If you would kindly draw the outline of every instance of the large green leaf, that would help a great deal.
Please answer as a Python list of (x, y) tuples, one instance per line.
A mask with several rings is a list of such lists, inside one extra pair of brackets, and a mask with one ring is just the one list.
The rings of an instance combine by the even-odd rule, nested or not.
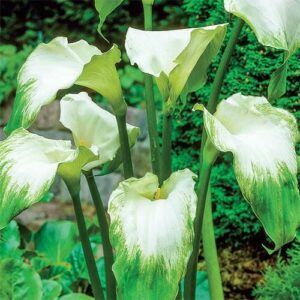
[(20, 235), (17, 223), (13, 220), (8, 224), (8, 226), (1, 230), (0, 231), (0, 246), (1, 252), (5, 247), (5, 249), (10, 250), (18, 248), (20, 244)]
[(18, 225), (13, 219), (8, 225), (8, 226), (1, 230), (0, 231), (0, 260), (1, 258), (10, 257), (18, 257), (21, 255), (22, 251), (18, 248), (20, 244), (20, 235)]
[(95, 299), (91, 297), (81, 293), (73, 293), (69, 294), (59, 298), (59, 300), (91, 300)]
[(36, 234), (34, 238), (36, 250), (47, 258), (53, 263), (58, 263), (66, 259), (71, 252), (76, 243), (78, 236), (77, 229), (76, 225), (72, 222), (68, 221), (51, 221), (44, 224)]
[[(196, 280), (196, 289), (195, 300), (209, 300), (211, 299), (209, 290), (207, 273), (202, 271), (197, 271)], [(181, 284), (181, 296), (183, 296), (184, 286), (184, 282), (182, 279)], [(217, 300), (219, 299), (215, 299), (213, 300)]]
[(14, 299), (19, 300), (42, 300), (42, 283), (40, 278), (38, 274), (26, 264), (21, 261), (13, 259), (8, 258), (1, 261), (0, 264), (0, 300), (10, 300)]
[(43, 292), (42, 296), (42, 300), (57, 300), (60, 294), (61, 294), (62, 288), (60, 284), (56, 281), (52, 280), (42, 280)]

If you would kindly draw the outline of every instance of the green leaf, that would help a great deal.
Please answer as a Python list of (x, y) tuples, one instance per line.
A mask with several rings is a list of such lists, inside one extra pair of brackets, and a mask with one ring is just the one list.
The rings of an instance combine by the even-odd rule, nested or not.
[[(209, 289), (208, 282), (207, 273), (202, 271), (197, 271), (196, 280), (196, 293), (195, 300), (209, 300), (211, 299)], [(181, 290), (183, 293), (184, 289), (184, 282), (182, 279), (181, 284)]]
[(43, 269), (50, 265), (50, 261), (48, 259), (44, 257), (34, 256), (34, 257), (30, 259), (30, 263), (32, 267), (33, 267), (35, 271), (39, 272)]
[(1, 230), (0, 231), (0, 259), (3, 258), (13, 257), (17, 258), (21, 256), (22, 252), (23, 251), (17, 248), (20, 246), (20, 235), (18, 225), (13, 219), (8, 225), (8, 226)]
[(11, 258), (0, 261), (0, 299), (3, 300), (19, 299), (26, 300), (42, 300), (42, 283), (40, 278), (38, 274), (26, 264), (20, 261)]
[(287, 79), (288, 61), (288, 57), (281, 66), (275, 71), (271, 74), (271, 77), (268, 88), (268, 97), (269, 101), (273, 101), (275, 99), (279, 98), (283, 95), (285, 94), (286, 90)]
[(51, 192), (47, 192), (43, 197), (41, 200), (41, 202), (46, 203), (48, 203), (54, 198), (54, 194)]
[(95, 299), (91, 297), (81, 293), (73, 293), (69, 294), (59, 298), (59, 300), (91, 300)]
[(95, 0), (95, 7), (99, 14), (99, 19), (100, 19), (98, 27), (98, 31), (102, 37), (101, 29), (104, 23), (107, 16), (120, 5), (123, 1), (124, 0)]
[(18, 248), (20, 244), (20, 235), (18, 227), (18, 223), (17, 225), (16, 221), (12, 220), (4, 229), (0, 230), (0, 244), (1, 250), (4, 250), (4, 248), (7, 250), (12, 250)]
[(46, 223), (45, 223), (35, 235), (34, 239), (36, 248), (36, 252), (37, 251), (42, 254), (47, 258), (53, 263), (58, 263), (66, 259), (71, 252), (73, 248), (76, 243), (78, 235), (76, 226), (73, 222), (67, 221), (51, 221)]
[(100, 277), (102, 287), (104, 291), (105, 294), (106, 292), (106, 287), (107, 287), (105, 271), (105, 262), (104, 257), (101, 257), (96, 263), (98, 272)]
[(56, 281), (52, 280), (42, 280), (42, 285), (43, 289), (42, 300), (57, 300), (60, 294), (61, 294), (62, 288), (60, 284)]

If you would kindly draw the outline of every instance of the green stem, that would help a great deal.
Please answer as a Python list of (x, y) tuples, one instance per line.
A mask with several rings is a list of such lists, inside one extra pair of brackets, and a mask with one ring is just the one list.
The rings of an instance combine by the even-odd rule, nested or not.
[(210, 186), (207, 193), (205, 209), (204, 216), (202, 232), (203, 245), (204, 251), (204, 255), (208, 277), (209, 288), (210, 292), (210, 299), (224, 300), (224, 296), (223, 292), (221, 275), (220, 274), (220, 270), (218, 258), (215, 238), (214, 231), (213, 219), (212, 214), (211, 195)]
[(96, 300), (103, 300), (105, 299), (98, 272), (95, 260), (92, 249), (90, 243), (84, 218), (80, 200), (79, 192), (79, 188), (74, 188), (73, 184), (66, 182), (69, 191), (72, 199), (78, 228), (81, 241), (83, 249), (85, 259), (92, 287), (94, 296)]
[(172, 124), (172, 115), (169, 113), (164, 113), (163, 120), (163, 126), (162, 151), (161, 178), (161, 183), (169, 177), (171, 173), (172, 169), (171, 145)]
[[(146, 107), (148, 127), (150, 143), (151, 155), (152, 169), (154, 174), (156, 174), (160, 179), (160, 155), (159, 138), (157, 128), (157, 124), (155, 104), (154, 98), (153, 83), (153, 77), (149, 74), (145, 74), (144, 79), (145, 77), (145, 91)], [(152, 5), (148, 4), (143, 4), (144, 12), (144, 30), (152, 30)]]
[(151, 4), (147, 4), (143, 3), (144, 17), (144, 29), (147, 30), (151, 31), (152, 29), (152, 6)]
[(204, 213), (205, 205), (205, 201), (209, 183), (211, 170), (212, 168), (212, 164), (203, 164), (199, 176), (200, 179), (196, 189), (198, 199), (196, 213), (194, 224), (195, 235), (194, 240), (193, 250), (187, 266), (187, 270), (184, 283), (184, 300), (190, 300), (195, 299), (196, 278), (198, 258), (198, 253), (201, 236), (202, 221)]
[[(204, 129), (202, 136), (202, 139), (200, 153), (200, 161), (199, 176), (200, 180), (197, 191), (198, 197), (198, 201), (195, 220), (194, 222), (195, 234), (194, 244), (192, 253), (188, 263), (187, 272), (185, 278), (184, 300), (190, 300), (195, 299), (196, 278), (199, 246), (201, 238), (201, 229), (203, 220), (206, 196), (212, 165), (208, 165), (205, 162), (204, 149), (207, 137)], [(211, 114), (215, 112), (221, 89), (235, 46), (244, 23), (241, 19), (238, 18), (232, 31), (232, 34), (225, 49), (212, 86), (212, 90), (207, 108)], [(205, 170), (209, 170), (209, 174), (204, 174)], [(204, 180), (201, 176), (205, 176)], [(204, 191), (206, 195), (203, 195)]]
[(107, 298), (110, 300), (116, 300), (116, 281), (112, 270), (112, 266), (114, 261), (113, 250), (109, 238), (109, 229), (105, 211), (102, 200), (95, 181), (92, 171), (89, 172), (85, 173), (85, 175), (90, 191), (96, 210), (97, 219), (100, 227), (103, 244), (103, 249), (104, 255), (106, 276), (107, 288)]
[(223, 83), (230, 63), (233, 52), (242, 28), (244, 23), (245, 22), (241, 19), (239, 17), (236, 21), (232, 30), (232, 33), (224, 51), (222, 58), (217, 70), (215, 79), (214, 80), (212, 87), (212, 91), (209, 99), (207, 108), (210, 113), (214, 113), (216, 109), (216, 107), (218, 103), (219, 97)]
[(116, 115), (116, 117), (119, 133), (121, 152), (123, 163), (124, 175), (125, 179), (129, 178), (133, 176), (133, 170), (131, 156), (130, 148), (127, 130), (126, 119), (126, 115)]

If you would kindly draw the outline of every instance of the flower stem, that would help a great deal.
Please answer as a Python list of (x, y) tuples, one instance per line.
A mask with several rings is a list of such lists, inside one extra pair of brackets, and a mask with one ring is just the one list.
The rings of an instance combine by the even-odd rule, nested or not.
[(220, 64), (218, 67), (214, 81), (212, 87), (212, 91), (209, 99), (207, 108), (210, 113), (214, 113), (216, 109), (218, 102), (221, 90), (231, 59), (233, 52), (242, 28), (245, 22), (241, 19), (239, 17), (236, 21), (232, 30), (232, 33), (224, 51)]
[(152, 29), (152, 4), (149, 4), (143, 3), (144, 17), (144, 29), (147, 30), (151, 31)]
[[(211, 172), (212, 164), (207, 165), (206, 158), (204, 154), (204, 150), (206, 143), (207, 136), (205, 130), (203, 130), (200, 154), (200, 163), (199, 174), (200, 179), (197, 191), (198, 197), (198, 201), (195, 220), (194, 222), (195, 236), (193, 250), (189, 261), (185, 278), (184, 300), (190, 300), (195, 299), (196, 277), (199, 247), (200, 245), (202, 225), (204, 213), (206, 196)], [(238, 18), (235, 23), (232, 33), (224, 52), (212, 86), (212, 90), (207, 108), (211, 114), (215, 112), (221, 89), (235, 46), (244, 23), (241, 19)], [(206, 171), (210, 173), (205, 174)]]
[[(150, 143), (151, 155), (152, 169), (153, 173), (157, 175), (160, 179), (160, 155), (159, 138), (157, 128), (156, 110), (155, 107), (153, 85), (153, 77), (149, 74), (145, 74), (144, 79), (145, 77), (145, 91), (146, 107), (148, 127)], [(144, 12), (144, 30), (152, 30), (152, 4), (143, 4)]]
[(97, 217), (100, 228), (103, 244), (103, 249), (104, 255), (106, 276), (107, 288), (107, 299), (112, 300), (116, 300), (116, 281), (112, 270), (112, 266), (114, 261), (113, 250), (109, 238), (109, 229), (105, 211), (102, 200), (95, 181), (92, 171), (84, 173), (89, 187), (89, 188), (96, 210)]
[(198, 258), (198, 253), (201, 236), (202, 221), (204, 213), (205, 205), (205, 200), (207, 192), (212, 166), (211, 162), (208, 164), (203, 164), (200, 170), (199, 178), (200, 178), (199, 182), (197, 186), (196, 190), (198, 197), (198, 201), (196, 211), (196, 215), (194, 223), (195, 233), (193, 250), (187, 266), (187, 270), (184, 282), (184, 300), (190, 300), (195, 299), (196, 278)]
[(162, 151), (161, 178), (161, 183), (169, 177), (171, 173), (172, 169), (171, 145), (172, 125), (172, 115), (169, 113), (165, 112), (163, 116), (163, 126)]
[(221, 277), (216, 245), (214, 230), (212, 213), (211, 196), (210, 185), (207, 193), (202, 232), (202, 235), (204, 252), (204, 256), (208, 277), (210, 296), (211, 300), (212, 299), (224, 300), (224, 295), (222, 285), (222, 281)]
[(95, 260), (90, 243), (85, 222), (83, 213), (80, 201), (79, 188), (74, 188), (73, 184), (69, 184), (66, 182), (69, 191), (72, 199), (78, 227), (80, 237), (83, 249), (85, 259), (93, 291), (94, 296), (96, 300), (103, 300), (105, 299), (98, 272)]
[(116, 115), (116, 117), (119, 133), (120, 144), (123, 163), (124, 175), (125, 179), (129, 178), (133, 176), (133, 170), (131, 156), (130, 148), (127, 130), (126, 123), (126, 116), (125, 114), (123, 115)]

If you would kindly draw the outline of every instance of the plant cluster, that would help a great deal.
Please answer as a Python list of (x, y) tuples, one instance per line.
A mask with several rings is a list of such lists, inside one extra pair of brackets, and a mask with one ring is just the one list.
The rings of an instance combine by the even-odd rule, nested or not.
[[(200, 149), (200, 163), (197, 175), (187, 168), (172, 171), (172, 137), (174, 118), (180, 109), (187, 105), (187, 96), (205, 86), (209, 67), (222, 46), (229, 23), (224, 23), (192, 28), (163, 31), (153, 31), (152, 11), (154, 0), (143, 0), (144, 29), (129, 27), (126, 33), (125, 47), (130, 63), (144, 73), (145, 99), (151, 154), (152, 171), (137, 179), (134, 174), (130, 149), (135, 143), (139, 134), (139, 128), (126, 123), (127, 106), (117, 68), (122, 56), (116, 43), (104, 52), (85, 41), (69, 42), (66, 37), (56, 37), (48, 43), (41, 43), (29, 56), (19, 72), (16, 95), (11, 115), (4, 129), (7, 138), (0, 143), (0, 228), (5, 228), (14, 216), (44, 198), (57, 174), (64, 180), (72, 199), (80, 238), (94, 297), (98, 300), (111, 299), (195, 299), (199, 248), (202, 239), (210, 293), (212, 299), (224, 299), (215, 241), (211, 200), (214, 194), (211, 177), (214, 164), (223, 153), (231, 153), (234, 172), (242, 194), (261, 223), (268, 238), (263, 246), (270, 255), (293, 240), (300, 223), (300, 196), (297, 181), (297, 157), (295, 149), (299, 134), (296, 118), (289, 112), (270, 103), (286, 93), (289, 62), (300, 46), (298, 27), (300, 2), (296, 0), (280, 1), (271, 6), (270, 1), (225, 0), (224, 9), (236, 17), (230, 35), (216, 71), (208, 101), (195, 103), (189, 114), (203, 115), (203, 128)], [(240, 92), (232, 93), (218, 104), (222, 87), (235, 47), (245, 23), (249, 25), (262, 45), (282, 50), (282, 61), (270, 75), (266, 95), (244, 95)], [(67, 90), (75, 85), (101, 95), (110, 103), (112, 114), (99, 107), (86, 92), (67, 93), (60, 99), (60, 123), (72, 133), (73, 141), (50, 140), (29, 132), (42, 107), (54, 101), (59, 91)], [(80, 195), (80, 183), (82, 175), (86, 177), (95, 207), (103, 244), (106, 292), (103, 287), (82, 209)], [(108, 207), (108, 221), (94, 176), (101, 176), (112, 172), (122, 163), (125, 178), (111, 194)], [(98, 33), (104, 38), (103, 26), (110, 13), (122, 5), (123, 0), (113, 1), (95, 0), (95, 7), (99, 15)], [(162, 101), (162, 142), (160, 146), (154, 93), (154, 81)], [(5, 293), (11, 293), (13, 282), (5, 273), (3, 284)], [(10, 260), (3, 268), (3, 274), (15, 266)], [(39, 290), (36, 286), (32, 291), (39, 300)], [(256, 13), (264, 9), (267, 19)], [(50, 243), (41, 233), (42, 244)]]
[[(90, 281), (76, 225), (70, 221), (51, 221), (47, 222), (36, 232), (32, 232), (23, 226), (19, 227), (15, 221), (11, 221), (8, 226), (0, 231), (0, 274), (2, 278), (8, 278), (0, 283), (0, 299), (22, 299), (26, 300), (37, 299), (46, 299), (48, 300), (61, 299), (65, 300), (70, 299), (87, 300), (92, 298), (82, 294), (89, 294)], [(99, 253), (101, 250), (101, 239), (99, 239), (99, 228), (91, 221), (88, 227), (89, 236), (94, 254), (95, 254), (97, 267), (103, 284), (103, 288), (106, 289), (104, 263), (104, 259)]]

